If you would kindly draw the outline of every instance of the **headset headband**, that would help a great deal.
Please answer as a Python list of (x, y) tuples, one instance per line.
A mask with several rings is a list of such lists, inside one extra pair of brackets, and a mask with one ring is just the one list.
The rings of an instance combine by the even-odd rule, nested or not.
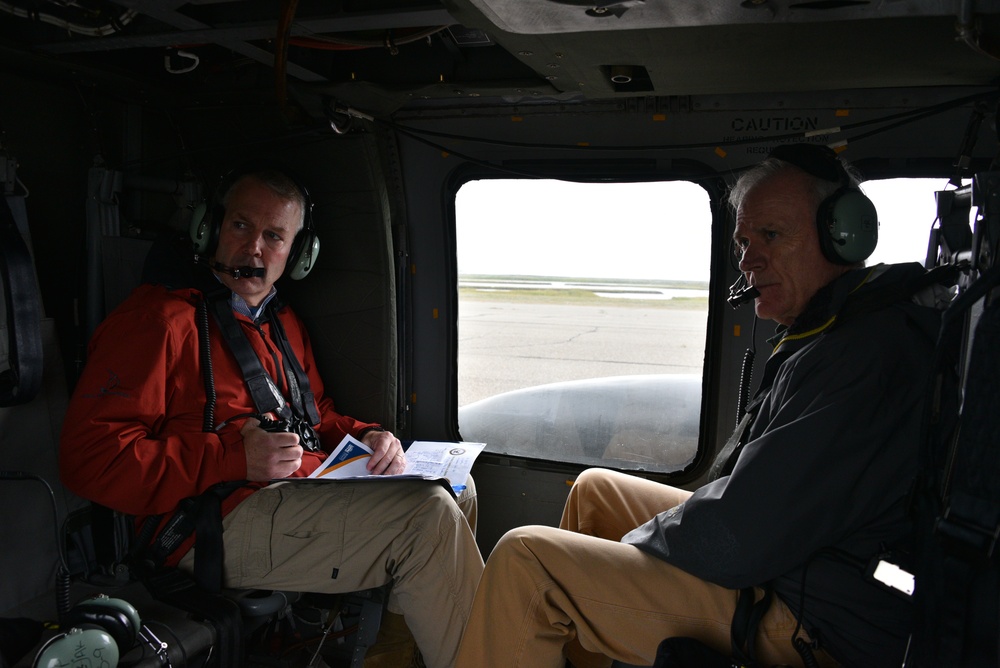
[(789, 163), (818, 178), (827, 181), (840, 183), (845, 186), (849, 186), (850, 182), (844, 168), (835, 151), (827, 146), (822, 145), (799, 143), (800, 144), (781, 145), (776, 147), (770, 152), (769, 156)]
[(799, 143), (779, 146), (770, 152), (769, 157), (784, 161), (821, 180), (837, 184), (835, 191), (820, 202), (816, 214), (819, 244), (824, 257), (836, 264), (853, 265), (866, 260), (876, 248), (878, 237), (878, 218), (874, 204), (857, 187), (834, 150), (824, 145)]

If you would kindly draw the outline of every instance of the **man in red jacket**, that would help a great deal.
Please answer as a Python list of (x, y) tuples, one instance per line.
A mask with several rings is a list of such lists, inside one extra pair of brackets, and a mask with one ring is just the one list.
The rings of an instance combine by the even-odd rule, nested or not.
[[(394, 583), (388, 609), (404, 615), (428, 666), (452, 666), (483, 564), (474, 538), (475, 496), (471, 484), (456, 502), (443, 486), (427, 481), (400, 481), (390, 484), (293, 482), (312, 473), (347, 433), (363, 441), (374, 451), (368, 466), (372, 474), (398, 474), (405, 468), (405, 454), (397, 437), (377, 425), (339, 414), (324, 391), (304, 325), (289, 307), (279, 304), (273, 283), (285, 272), (290, 255), (298, 270), (303, 253), (315, 255), (310, 229), (304, 229), (309, 200), (297, 183), (279, 171), (265, 169), (239, 174), (225, 192), (210, 232), (214, 240), (202, 253), (211, 269), (196, 288), (173, 289), (148, 283), (138, 288), (96, 331), (90, 344), (88, 363), (71, 399), (61, 440), (60, 463), (62, 480), (74, 493), (118, 511), (166, 526), (182, 502), (225, 484), (236, 489), (222, 499), (223, 586), (328, 593), (350, 592)], [(296, 426), (287, 432), (261, 429), (260, 395), (246, 371), (247, 350), (277, 407), (271, 415)], [(164, 556), (166, 565), (194, 566), (194, 537)]]

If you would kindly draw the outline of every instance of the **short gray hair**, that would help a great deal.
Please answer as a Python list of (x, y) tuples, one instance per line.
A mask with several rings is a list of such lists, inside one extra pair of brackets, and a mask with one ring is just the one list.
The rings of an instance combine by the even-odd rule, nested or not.
[(275, 168), (266, 167), (239, 174), (226, 190), (221, 201), (223, 207), (227, 207), (230, 195), (236, 185), (249, 178), (253, 179), (264, 185), (282, 199), (295, 202), (299, 205), (300, 214), (298, 230), (303, 230), (305, 223), (306, 210), (308, 203), (305, 193), (297, 181), (282, 171)]
[(826, 180), (813, 175), (792, 163), (770, 156), (765, 160), (742, 173), (730, 190), (728, 197), (728, 203), (735, 212), (750, 191), (758, 185), (782, 171), (788, 169), (794, 169), (806, 174), (813, 180), (815, 201), (817, 205), (842, 187), (858, 188), (860, 181), (860, 176), (856, 169), (841, 159), (837, 158), (843, 168), (843, 173), (847, 176), (848, 182), (844, 183)]

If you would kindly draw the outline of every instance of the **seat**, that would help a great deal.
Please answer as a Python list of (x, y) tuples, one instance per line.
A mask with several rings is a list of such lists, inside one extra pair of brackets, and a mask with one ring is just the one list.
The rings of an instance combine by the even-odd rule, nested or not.
[[(297, 604), (309, 605), (305, 595), (295, 592), (225, 589), (216, 595), (198, 586), (190, 575), (176, 569), (165, 569), (141, 578), (153, 598), (204, 619), (214, 628), (217, 665), (252, 665), (256, 661), (264, 665), (272, 665), (269, 648), (259, 637), (271, 634), (282, 620), (293, 619), (292, 607)], [(135, 536), (132, 519), (94, 504), (93, 509), (95, 521), (95, 544), (102, 567), (118, 576), (135, 577), (130, 571), (128, 551)], [(352, 634), (341, 628), (342, 640), (352, 640), (350, 668), (361, 667), (367, 648), (373, 644), (380, 625), (387, 588), (347, 594), (327, 603), (348, 606), (357, 613), (356, 631)], [(192, 268), (184, 259), (183, 249), (187, 238), (169, 232), (157, 239), (152, 245), (143, 262), (141, 281), (171, 285), (193, 284)], [(324, 634), (321, 625), (298, 619), (298, 625), (309, 626), (314, 636)], [(275, 637), (269, 637), (268, 642), (275, 645)]]
[[(208, 650), (213, 664), (225, 668), (229, 666), (282, 665), (275, 655), (288, 654), (290, 642), (299, 645), (297, 659), (307, 653), (311, 660), (322, 652), (344, 668), (361, 668), (368, 650), (376, 641), (390, 586), (337, 595), (325, 595), (253, 589), (224, 589), (214, 594), (199, 586), (190, 574), (177, 568), (164, 568), (140, 575), (130, 562), (130, 548), (134, 538), (131, 518), (92, 503), (92, 538), (99, 563), (94, 568), (119, 586), (132, 583), (131, 598), (144, 621), (151, 620), (172, 630), (162, 639), (181, 645), (177, 654), (183, 657), (196, 657)], [(126, 657), (137, 666), (160, 666), (159, 659), (140, 644)], [(333, 634), (335, 624), (338, 643), (326, 644), (327, 637)], [(202, 629), (188, 627), (191, 620), (202, 621)], [(178, 668), (189, 664), (172, 658), (170, 664)], [(328, 613), (325, 618), (314, 614), (324, 606)], [(203, 632), (206, 625), (210, 632), (207, 644)], [(135, 585), (141, 583), (143, 591), (136, 591)], [(183, 625), (187, 632), (174, 632)]]
[[(315, 595), (257, 590), (227, 590), (215, 595), (197, 586), (188, 574), (176, 569), (164, 569), (142, 578), (144, 592), (132, 590), (146, 607), (139, 612), (148, 617), (147, 609), (170, 626), (194, 619), (201, 621), (201, 630), (209, 629), (209, 642), (194, 628), (167, 640), (183, 645), (180, 656), (193, 658), (199, 656), (207, 644), (212, 666), (252, 665), (255, 658), (267, 665), (281, 665), (266, 657), (255, 655), (261, 647), (255, 646), (256, 636), (264, 635), (275, 622), (290, 616), (293, 606), (308, 606)], [(128, 245), (122, 252), (122, 259), (102, 263), (106, 285), (117, 286), (117, 294), (105, 296), (104, 305), (109, 312), (139, 282), (156, 282), (172, 285), (190, 285), (192, 268), (183, 250), (187, 234), (167, 231), (154, 241)], [(374, 644), (380, 626), (389, 586), (326, 598), (325, 604), (338, 606), (348, 615), (345, 627), (337, 630), (339, 647), (348, 654), (347, 661), (338, 661), (337, 665), (362, 666), (367, 649)], [(91, 503), (91, 544), (93, 565), (105, 578), (119, 586), (138, 583), (139, 579), (129, 566), (127, 554), (134, 531), (131, 519)], [(88, 319), (88, 333), (106, 313), (97, 313), (96, 303)], [(117, 219), (117, 199), (109, 198), (105, 215)], [(185, 666), (171, 652), (171, 665)], [(145, 648), (137, 648), (143, 651), (135, 665), (144, 665)], [(149, 665), (160, 666), (159, 659), (152, 656)]]

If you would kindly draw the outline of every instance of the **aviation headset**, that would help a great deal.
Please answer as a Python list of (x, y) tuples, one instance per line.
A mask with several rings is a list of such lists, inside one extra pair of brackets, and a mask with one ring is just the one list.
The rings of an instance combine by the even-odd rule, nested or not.
[(878, 239), (878, 219), (875, 205), (853, 183), (843, 164), (832, 149), (823, 145), (801, 143), (778, 146), (771, 151), (769, 156), (791, 164), (813, 176), (826, 181), (839, 183), (841, 187), (819, 204), (816, 217), (822, 254), (833, 263), (844, 265), (852, 265), (863, 261), (869, 257), (875, 249)]
[(138, 612), (132, 605), (121, 599), (99, 595), (74, 606), (60, 620), (60, 626), (68, 630), (53, 637), (40, 648), (32, 664), (33, 668), (52, 668), (57, 666), (76, 665), (78, 661), (93, 661), (94, 665), (118, 666), (118, 659), (134, 646), (143, 628)]
[(294, 185), (301, 196), (303, 204), (303, 226), (293, 240), (286, 264), (284, 275), (294, 280), (300, 280), (310, 273), (317, 260), (320, 244), (313, 222), (313, 203), (305, 186), (284, 168), (269, 162), (252, 162), (228, 173), (217, 186), (210, 201), (198, 204), (192, 214), (189, 231), (195, 254), (204, 257), (211, 257), (217, 249), (222, 225), (226, 213), (224, 203), (227, 194), (242, 177), (253, 175), (279, 174)]

